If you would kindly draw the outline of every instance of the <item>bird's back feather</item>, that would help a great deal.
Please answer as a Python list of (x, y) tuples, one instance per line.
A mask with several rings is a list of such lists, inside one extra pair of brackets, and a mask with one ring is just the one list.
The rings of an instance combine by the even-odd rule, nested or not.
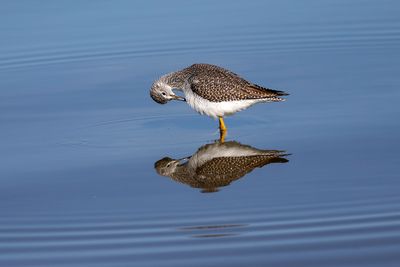
[(193, 92), (201, 97), (213, 102), (262, 99), (266, 99), (270, 101), (283, 101), (283, 99), (278, 96), (284, 96), (289, 94), (284, 92), (263, 87), (249, 82), (238, 75), (228, 70), (218, 66), (207, 64), (194, 64), (189, 67), (181, 71), (187, 75), (190, 88)]

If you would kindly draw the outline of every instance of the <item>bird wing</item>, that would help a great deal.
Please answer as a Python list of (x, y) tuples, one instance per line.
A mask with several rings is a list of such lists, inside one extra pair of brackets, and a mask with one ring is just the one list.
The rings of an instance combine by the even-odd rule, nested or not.
[(271, 163), (284, 163), (288, 162), (288, 160), (279, 156), (279, 155), (274, 156), (268, 155), (256, 155), (252, 156), (228, 157), (214, 158), (196, 170), (197, 176), (202, 177), (204, 181), (207, 181), (222, 185), (226, 185), (233, 181), (238, 179), (250, 172), (257, 167), (262, 167)]
[(283, 92), (262, 87), (247, 81), (235, 73), (217, 66), (208, 64), (195, 64), (186, 69), (190, 74), (188, 80), (191, 90), (198, 95), (213, 102), (259, 99), (271, 99), (271, 101), (280, 101), (283, 100), (277, 96), (288, 95)]

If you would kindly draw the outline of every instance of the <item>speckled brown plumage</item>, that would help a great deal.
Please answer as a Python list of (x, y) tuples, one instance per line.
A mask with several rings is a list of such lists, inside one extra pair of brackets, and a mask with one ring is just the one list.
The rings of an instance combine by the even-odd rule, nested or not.
[[(241, 177), (250, 172), (257, 167), (262, 167), (267, 164), (275, 162), (278, 157), (277, 153), (272, 155), (262, 155), (250, 156), (228, 157), (224, 157), (216, 158), (212, 159), (205, 164), (201, 166), (196, 170), (196, 174), (201, 177), (214, 177), (215, 179), (219, 179), (233, 181)], [(288, 160), (279, 158), (285, 162)]]
[(184, 69), (167, 75), (167, 80), (169, 84), (179, 87), (187, 80), (190, 85), (191, 90), (196, 94), (212, 102), (233, 101), (240, 100), (263, 99), (268, 99), (271, 101), (280, 101), (284, 100), (278, 96), (288, 95), (286, 92), (265, 88), (250, 82), (240, 77), (239, 75), (221, 67), (209, 64), (194, 64)]

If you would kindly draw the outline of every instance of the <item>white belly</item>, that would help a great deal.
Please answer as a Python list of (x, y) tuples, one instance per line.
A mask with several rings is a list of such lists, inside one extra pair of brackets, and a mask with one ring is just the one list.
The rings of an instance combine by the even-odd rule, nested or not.
[(233, 101), (213, 102), (209, 101), (199, 96), (194, 94), (191, 90), (183, 89), (187, 103), (195, 110), (201, 114), (209, 116), (214, 118), (228, 116), (245, 109), (249, 107), (254, 104), (267, 101), (262, 99), (248, 100)]

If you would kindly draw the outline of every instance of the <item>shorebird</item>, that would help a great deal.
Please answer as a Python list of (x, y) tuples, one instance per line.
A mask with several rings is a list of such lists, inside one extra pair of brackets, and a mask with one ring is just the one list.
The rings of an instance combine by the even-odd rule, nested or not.
[(233, 181), (238, 180), (257, 167), (262, 167), (271, 163), (285, 163), (289, 161), (284, 157), (289, 155), (283, 151), (275, 150), (262, 150), (254, 148), (250, 146), (241, 144), (235, 141), (230, 141), (222, 143), (217, 142), (205, 145), (199, 148), (196, 153), (189, 157), (181, 159), (173, 159), (166, 156), (155, 163), (155, 168), (158, 174), (172, 178), (173, 180), (190, 186), (194, 188), (201, 188), (203, 192), (217, 192), (219, 187), (227, 186)]
[[(166, 74), (161, 77), (152, 84), (150, 91), (150, 95), (154, 101), (161, 104), (165, 104), (171, 100), (178, 100), (185, 101), (195, 110), (201, 114), (209, 116), (219, 120), (220, 138), (223, 142), (227, 129), (223, 118), (245, 109), (257, 103), (266, 102), (278, 102), (286, 100), (280, 97), (288, 95), (286, 92), (266, 88), (250, 82), (242, 78), (238, 75), (228, 70), (218, 66), (209, 64), (194, 64), (179, 71)], [(182, 91), (185, 97), (180, 96), (175, 94), (174, 90)]]

